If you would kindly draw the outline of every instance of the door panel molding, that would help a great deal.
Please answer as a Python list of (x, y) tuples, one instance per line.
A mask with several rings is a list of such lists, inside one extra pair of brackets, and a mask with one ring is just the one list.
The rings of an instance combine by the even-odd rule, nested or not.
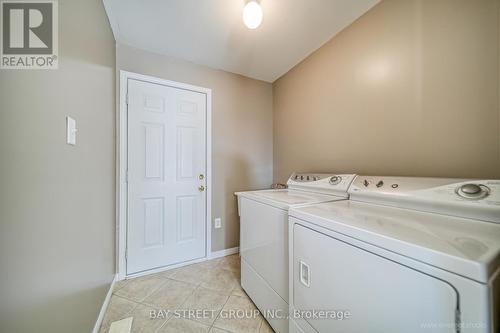
[[(206, 98), (205, 136), (206, 150), (205, 160), (206, 164), (206, 206), (205, 257), (200, 260), (205, 260), (211, 257), (211, 226), (212, 216), (211, 212), (212, 194), (212, 125), (212, 93), (211, 89), (140, 74), (126, 71), (120, 70), (120, 77), (118, 115), (116, 122), (118, 140), (116, 150), (117, 169), (116, 190), (117, 195), (116, 208), (117, 220), (116, 225), (117, 247), (117, 272), (118, 280), (126, 279), (127, 232), (126, 234), (128, 210), (128, 177), (127, 173), (128, 159), (127, 132), (128, 118), (127, 114), (128, 100), (128, 83), (130, 79), (204, 94)], [(144, 107), (153, 113), (164, 113), (167, 101), (153, 94), (144, 99)], [(175, 112), (187, 121), (184, 127), (189, 127), (189, 119), (199, 111), (188, 103), (182, 103), (180, 108)], [(149, 169), (151, 177), (156, 173), (156, 168)], [(171, 266), (178, 266), (182, 263)], [(152, 177), (153, 182), (156, 177)], [(163, 269), (171, 268), (168, 266)]]
[[(197, 214), (196, 205), (197, 207), (197, 198), (192, 195), (181, 195), (176, 198), (177, 212), (176, 222), (177, 224), (177, 233), (176, 242), (179, 243), (185, 242), (195, 238), (195, 234)], [(186, 222), (190, 222), (190, 225), (186, 225)], [(188, 219), (185, 215), (188, 215)]]

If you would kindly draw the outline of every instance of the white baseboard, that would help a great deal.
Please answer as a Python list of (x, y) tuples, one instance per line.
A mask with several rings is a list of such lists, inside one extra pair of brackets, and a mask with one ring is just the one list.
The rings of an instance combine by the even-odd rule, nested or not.
[(117, 275), (115, 275), (111, 283), (110, 287), (108, 291), (105, 299), (103, 303), (97, 319), (94, 327), (92, 333), (98, 333), (108, 307), (113, 291), (114, 286), (116, 281), (117, 281)]
[(163, 267), (153, 269), (132, 274), (130, 274), (123, 278), (118, 277), (118, 281), (126, 279), (134, 278), (148, 275), (158, 273), (185, 266), (202, 262), (207, 260), (208, 259), (204, 257), (202, 258), (188, 261)]
[(231, 248), (213, 252), (211, 252), (208, 258), (209, 259), (213, 259), (231, 255), (234, 254), (239, 253), (239, 247), (233, 247), (235, 248)]
[(202, 262), (208, 260), (219, 258), (230, 255), (235, 254), (239, 252), (239, 247), (232, 248), (226, 249), (220, 251), (212, 252), (206, 257), (167, 266), (131, 274), (125, 277), (120, 278), (118, 274), (115, 280), (118, 281), (125, 279), (134, 278), (152, 274), (158, 273), (185, 266)]

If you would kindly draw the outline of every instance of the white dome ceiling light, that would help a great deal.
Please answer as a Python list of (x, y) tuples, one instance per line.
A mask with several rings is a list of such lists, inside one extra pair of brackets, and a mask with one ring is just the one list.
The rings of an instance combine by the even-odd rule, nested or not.
[(243, 20), (245, 25), (250, 29), (255, 29), (260, 26), (261, 23), (263, 18), (263, 13), (261, 5), (255, 0), (250, 0), (245, 6), (243, 10)]

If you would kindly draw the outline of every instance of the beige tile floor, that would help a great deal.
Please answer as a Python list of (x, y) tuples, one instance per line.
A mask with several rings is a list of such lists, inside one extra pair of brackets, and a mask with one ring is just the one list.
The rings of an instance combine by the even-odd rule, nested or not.
[[(133, 317), (132, 332), (151, 333), (273, 333), (272, 329), (263, 317), (259, 315), (246, 318), (228, 318), (229, 313), (247, 313), (252, 314), (256, 308), (240, 286), (240, 260), (238, 254), (226, 257), (208, 261), (146, 276), (123, 281), (117, 282), (99, 333), (107, 333), (112, 322), (118, 320), (129, 317)], [(157, 313), (161, 312), (164, 316), (151, 319), (150, 312)], [(200, 311), (195, 310), (207, 310), (202, 316)], [(167, 311), (175, 311), (175, 315)]]

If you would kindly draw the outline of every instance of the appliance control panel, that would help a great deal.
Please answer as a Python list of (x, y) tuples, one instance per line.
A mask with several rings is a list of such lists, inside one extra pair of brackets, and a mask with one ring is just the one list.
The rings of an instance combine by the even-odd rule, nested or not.
[(319, 180), (324, 178), (328, 176), (327, 175), (321, 174), (301, 173), (294, 173), (290, 178), (290, 180), (292, 180), (296, 182), (310, 182)]
[(368, 202), (443, 214), (476, 219), (500, 223), (500, 180), (459, 179), (439, 178), (399, 177), (357, 176), (349, 190), (351, 200)]
[(355, 177), (355, 175), (349, 174), (334, 174), (312, 173), (293, 173), (288, 180), (287, 184), (290, 189), (297, 189), (314, 192), (347, 196), (348, 189)]

